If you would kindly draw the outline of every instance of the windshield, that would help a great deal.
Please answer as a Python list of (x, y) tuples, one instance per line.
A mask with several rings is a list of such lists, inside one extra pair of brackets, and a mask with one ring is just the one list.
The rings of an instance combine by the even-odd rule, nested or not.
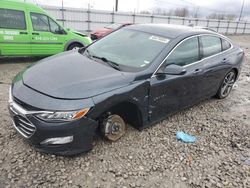
[(128, 71), (137, 71), (145, 68), (150, 65), (157, 56), (164, 48), (169, 41), (169, 39), (152, 34), (134, 30), (128, 29), (122, 29), (114, 32), (90, 45), (84, 53), (86, 56), (99, 57), (99, 59), (104, 59), (107, 61), (115, 63), (122, 71), (122, 68), (129, 69)]

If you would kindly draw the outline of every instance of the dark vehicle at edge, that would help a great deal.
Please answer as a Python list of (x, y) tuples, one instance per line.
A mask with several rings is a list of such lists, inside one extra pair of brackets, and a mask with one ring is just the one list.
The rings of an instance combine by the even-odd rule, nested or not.
[(9, 105), (10, 113), (16, 130), (38, 151), (63, 155), (73, 155), (92, 149), (93, 138), (97, 132), (101, 134), (109, 140), (116, 141), (124, 134), (126, 126), (125, 122), (140, 130), (149, 126), (184, 108), (188, 107), (215, 96), (221, 99), (228, 96), (239, 74), (245, 57), (243, 50), (222, 35), (210, 31), (194, 29), (186, 26), (182, 26), (158, 24), (142, 24), (129, 26), (118, 30), (106, 36), (85, 48), (62, 53), (42, 60), (16, 75), (10, 88)]

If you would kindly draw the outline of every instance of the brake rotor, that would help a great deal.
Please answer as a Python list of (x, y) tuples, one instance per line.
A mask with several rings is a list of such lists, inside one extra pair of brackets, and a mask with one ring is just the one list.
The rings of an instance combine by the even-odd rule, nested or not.
[(112, 141), (116, 141), (124, 135), (126, 126), (124, 120), (118, 115), (111, 115), (106, 119), (104, 120), (103, 124), (104, 128), (104, 132), (105, 136), (107, 139)]

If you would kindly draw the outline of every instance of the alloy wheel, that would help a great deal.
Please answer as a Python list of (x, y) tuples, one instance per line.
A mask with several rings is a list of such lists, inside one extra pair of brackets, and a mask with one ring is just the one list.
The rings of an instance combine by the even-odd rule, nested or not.
[(223, 81), (222, 86), (220, 92), (221, 97), (224, 98), (229, 95), (230, 91), (231, 91), (234, 84), (235, 83), (236, 75), (234, 71), (232, 71), (228, 73), (225, 77)]

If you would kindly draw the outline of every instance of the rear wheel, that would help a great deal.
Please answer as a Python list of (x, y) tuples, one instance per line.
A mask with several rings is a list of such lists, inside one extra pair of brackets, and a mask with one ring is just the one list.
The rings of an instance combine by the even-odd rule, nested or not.
[(101, 131), (105, 138), (106, 138), (111, 141), (116, 141), (122, 137), (125, 133), (126, 125), (122, 117), (118, 115), (114, 114), (110, 115), (106, 118), (103, 121), (101, 125)]
[(71, 50), (75, 50), (80, 48), (84, 46), (83, 45), (79, 43), (73, 43), (72, 45), (71, 43), (67, 49), (67, 51)]
[(236, 80), (236, 72), (234, 70), (230, 70), (232, 71), (228, 72), (226, 76), (225, 76), (223, 81), (220, 87), (216, 96), (217, 98), (222, 99), (227, 97), (230, 93)]

